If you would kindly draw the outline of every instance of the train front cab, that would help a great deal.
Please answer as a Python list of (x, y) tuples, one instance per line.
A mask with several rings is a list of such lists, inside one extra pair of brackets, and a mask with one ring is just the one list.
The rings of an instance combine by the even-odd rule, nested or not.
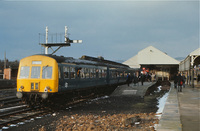
[(46, 99), (47, 98), (49, 93), (54, 93), (58, 92), (58, 84), (59, 86), (58, 77), (58, 65), (55, 59), (52, 58), (47, 56), (39, 55), (33, 55), (35, 56), (30, 56), (20, 60), (19, 69), (17, 79), (17, 97), (19, 98), (26, 97), (30, 97), (31, 95), (38, 94), (44, 99)]

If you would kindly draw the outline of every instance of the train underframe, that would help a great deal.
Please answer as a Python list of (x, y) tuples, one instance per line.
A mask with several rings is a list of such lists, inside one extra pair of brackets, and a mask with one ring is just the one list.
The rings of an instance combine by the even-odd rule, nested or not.
[[(27, 93), (23, 92), (22, 101), (32, 107), (35, 106), (46, 106), (44, 107), (51, 106), (55, 106), (55, 104), (65, 104), (70, 103), (77, 100), (88, 98), (96, 97), (105, 95), (109, 95), (114, 91), (116, 87), (122, 84), (126, 84), (124, 83), (119, 84), (107, 85), (95, 87), (89, 87), (84, 89), (78, 90), (70, 90), (65, 92), (59, 93), (47, 93), (49, 94), (35, 92)], [(48, 97), (45, 99), (43, 99), (43, 95), (47, 95)]]

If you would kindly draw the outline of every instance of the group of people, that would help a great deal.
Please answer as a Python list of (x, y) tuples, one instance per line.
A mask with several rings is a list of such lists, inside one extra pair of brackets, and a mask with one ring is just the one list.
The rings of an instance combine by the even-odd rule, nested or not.
[[(130, 72), (127, 76), (127, 80), (126, 81), (128, 85), (128, 86), (133, 82), (135, 86), (136, 84), (139, 85), (139, 80), (141, 83), (142, 86), (144, 82), (145, 81), (151, 81), (152, 79), (152, 75), (150, 74), (142, 74), (142, 73), (138, 76), (135, 75), (135, 74), (131, 75)], [(174, 88), (178, 90), (178, 92), (182, 92), (182, 88), (185, 87), (186, 78), (184, 74), (178, 73), (180, 74), (175, 74), (174, 77)]]
[(185, 84), (186, 78), (184, 74), (183, 76), (180, 72), (179, 74), (175, 74), (174, 77), (174, 88), (178, 90), (178, 92), (182, 92), (182, 87), (185, 87)]
[(127, 81), (126, 81), (129, 87), (129, 84), (133, 82), (135, 86), (138, 85), (139, 85), (139, 80), (141, 83), (142, 86), (145, 81), (152, 81), (152, 76), (149, 74), (142, 74), (142, 73), (138, 76), (136, 76), (136, 74), (131, 75), (130, 72), (127, 76)]

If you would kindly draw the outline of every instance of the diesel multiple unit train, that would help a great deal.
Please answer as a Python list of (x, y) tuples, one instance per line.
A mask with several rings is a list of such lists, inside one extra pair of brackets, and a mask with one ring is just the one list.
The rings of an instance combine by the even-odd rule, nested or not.
[(17, 79), (17, 97), (21, 98), (27, 102), (37, 102), (37, 100), (45, 100), (51, 97), (56, 95), (58, 96), (62, 94), (67, 97), (66, 95), (73, 94), (73, 92), (89, 92), (95, 89), (102, 89), (108, 88), (112, 86), (126, 83), (127, 75), (128, 73), (132, 73), (133, 71), (129, 66), (119, 63), (107, 60), (105, 60), (101, 57), (97, 58), (87, 56), (83, 56), (79, 59), (75, 59), (71, 57), (67, 57), (52, 55), (38, 54), (40, 55), (35, 55), (24, 58), (20, 61), (18, 74)]

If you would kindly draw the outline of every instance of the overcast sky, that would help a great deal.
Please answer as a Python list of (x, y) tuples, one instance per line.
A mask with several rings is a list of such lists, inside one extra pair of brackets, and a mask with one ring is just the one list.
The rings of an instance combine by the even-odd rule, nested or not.
[[(6, 51), (7, 60), (19, 60), (30, 55), (41, 53), (41, 47), (38, 42), (45, 42), (41, 35), (40, 40), (39, 39), (39, 33), (45, 34), (45, 27), (48, 26), (49, 30), (49, 34), (54, 33), (64, 33), (64, 27), (68, 26), (69, 39), (78, 39), (83, 40), (83, 44), (74, 44), (70, 47), (65, 47), (59, 50), (56, 54), (66, 56), (78, 58), (83, 55), (96, 56), (102, 56), (106, 59), (113, 60), (122, 60), (124, 61), (134, 56), (141, 50), (151, 45), (160, 50), (167, 53), (170, 56), (174, 58), (179, 57), (185, 57), (190, 53), (199, 47), (199, 1), (157, 1), (148, 1), (148, 0), (137, 2), (139, 1), (96, 1), (94, 2), (81, 0), (77, 1), (68, 1), (60, 0), (59, 2), (45, 1), (41, 2), (26, 0), (17, 1), (15, 0), (9, 0), (0, 2), (0, 59), (4, 60), (4, 52)], [(56, 39), (49, 36), (49, 42), (55, 41)], [(60, 37), (56, 41), (60, 42)], [(52, 52), (50, 48), (48, 52)], [(64, 41), (64, 36), (61, 37)]]

